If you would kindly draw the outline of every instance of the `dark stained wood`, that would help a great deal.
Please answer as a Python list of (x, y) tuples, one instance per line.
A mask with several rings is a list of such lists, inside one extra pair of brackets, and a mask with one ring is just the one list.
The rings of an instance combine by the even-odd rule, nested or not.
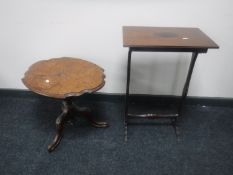
[(103, 122), (97, 121), (90, 116), (91, 110), (90, 108), (84, 107), (79, 107), (77, 106), (73, 103), (71, 98), (67, 98), (63, 100), (62, 107), (62, 113), (57, 117), (56, 122), (56, 133), (54, 138), (51, 144), (48, 145), (48, 151), (50, 152), (54, 151), (59, 144), (62, 138), (63, 134), (64, 126), (67, 121), (74, 119), (72, 115), (74, 112), (74, 114), (78, 114), (79, 117), (83, 117), (87, 119), (89, 119), (88, 120), (92, 126), (99, 128), (104, 128), (108, 127), (108, 126), (107, 122)]
[(128, 26), (124, 26), (123, 29), (123, 46), (126, 47), (134, 47), (157, 48), (192, 48), (202, 48), (206, 49), (211, 48), (219, 48), (219, 46), (198, 28), (188, 28), (166, 27), (146, 27)]
[[(123, 47), (129, 47), (128, 53), (127, 76), (126, 90), (125, 105), (125, 116), (124, 120), (125, 130), (125, 140), (127, 143), (128, 123), (128, 118), (148, 118), (152, 119), (163, 118), (167, 118), (171, 120), (171, 123), (175, 130), (176, 135), (179, 142), (179, 134), (180, 132), (177, 123), (178, 120), (181, 116), (182, 112), (183, 104), (187, 95), (190, 81), (193, 70), (197, 57), (199, 53), (206, 53), (209, 48), (219, 48), (219, 46), (198, 28), (188, 28), (166, 27), (149, 27), (123, 26)], [(132, 52), (192, 52), (192, 57), (189, 68), (188, 73), (184, 87), (182, 93), (181, 99), (178, 106), (178, 112), (170, 114), (153, 113), (145, 114), (134, 114), (128, 112), (129, 100), (130, 73), (131, 65), (131, 60)]]

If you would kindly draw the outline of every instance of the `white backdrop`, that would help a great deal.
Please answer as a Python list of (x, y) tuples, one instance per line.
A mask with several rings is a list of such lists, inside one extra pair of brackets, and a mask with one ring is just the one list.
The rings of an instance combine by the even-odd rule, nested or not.
[[(0, 0), (0, 88), (7, 88), (26, 89), (21, 82), (21, 78), (28, 67), (33, 63), (41, 59), (45, 59), (55, 57), (67, 56), (83, 58), (96, 63), (105, 69), (106, 79), (106, 85), (100, 92), (115, 93), (125, 93), (126, 75), (127, 49), (122, 47), (122, 25), (149, 26), (198, 27), (213, 39), (221, 48), (214, 50), (209, 50), (207, 54), (203, 54), (199, 55), (190, 85), (189, 95), (196, 96), (225, 97), (233, 97), (233, 68), (232, 70), (233, 61), (232, 57), (233, 53), (233, 0), (207, 0), (203, 1), (193, 0)], [(133, 53), (131, 91), (132, 93), (171, 94), (177, 95), (181, 93), (182, 88), (190, 59), (190, 54), (178, 53)]]

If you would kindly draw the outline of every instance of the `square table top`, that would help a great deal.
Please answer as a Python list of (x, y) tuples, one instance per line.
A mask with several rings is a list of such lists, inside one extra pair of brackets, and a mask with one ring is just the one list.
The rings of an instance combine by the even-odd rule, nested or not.
[(198, 28), (191, 28), (169, 27), (153, 27), (131, 26), (123, 26), (123, 46), (126, 47), (149, 48), (166, 48), (193, 49), (199, 48), (203, 49), (214, 48), (220, 48), (217, 44)]

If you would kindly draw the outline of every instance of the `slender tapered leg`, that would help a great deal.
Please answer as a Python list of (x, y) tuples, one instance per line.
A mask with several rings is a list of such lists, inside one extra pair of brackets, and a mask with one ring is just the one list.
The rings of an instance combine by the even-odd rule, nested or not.
[(189, 86), (193, 70), (198, 54), (198, 52), (194, 52), (193, 51), (192, 56), (189, 68), (188, 73), (185, 84), (184, 83), (184, 87), (183, 89), (181, 98), (180, 103), (178, 107), (178, 114), (177, 118), (172, 121), (172, 125), (174, 126), (177, 138), (179, 138), (180, 130), (178, 126), (177, 125), (177, 121), (181, 116), (183, 105), (188, 93)]
[(194, 52), (193, 51), (192, 56), (189, 68), (188, 73), (184, 87), (182, 93), (182, 95), (179, 108), (178, 113), (179, 114), (181, 114), (182, 109), (185, 98), (186, 99), (188, 92), (190, 82), (193, 70), (198, 54), (198, 52)]
[(125, 104), (125, 111), (124, 120), (125, 134), (124, 132), (125, 136), (125, 142), (127, 142), (128, 136), (128, 113), (129, 93), (130, 78), (131, 64), (131, 59), (132, 51), (133, 50), (129, 49), (128, 54), (127, 72), (127, 80), (126, 89)]
[(51, 152), (58, 146), (61, 140), (63, 133), (64, 125), (65, 123), (68, 119), (69, 103), (68, 101), (64, 100), (62, 106), (62, 113), (57, 117), (56, 122), (56, 134), (51, 144), (49, 145), (48, 146), (48, 151)]

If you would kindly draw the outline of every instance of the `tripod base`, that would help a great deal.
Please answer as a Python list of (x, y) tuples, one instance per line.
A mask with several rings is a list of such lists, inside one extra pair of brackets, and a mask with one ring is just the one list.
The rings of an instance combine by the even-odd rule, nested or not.
[(105, 128), (109, 126), (107, 122), (103, 122), (95, 121), (90, 115), (91, 109), (86, 107), (79, 107), (74, 104), (71, 99), (67, 98), (68, 99), (64, 99), (62, 105), (62, 113), (57, 117), (56, 122), (56, 133), (54, 138), (51, 144), (48, 145), (48, 151), (51, 152), (55, 150), (55, 149), (59, 144), (62, 138), (63, 134), (64, 127), (65, 123), (71, 119), (72, 119), (73, 116), (71, 114), (75, 113), (79, 115), (77, 116), (85, 117), (89, 122), (92, 126), (99, 128)]

